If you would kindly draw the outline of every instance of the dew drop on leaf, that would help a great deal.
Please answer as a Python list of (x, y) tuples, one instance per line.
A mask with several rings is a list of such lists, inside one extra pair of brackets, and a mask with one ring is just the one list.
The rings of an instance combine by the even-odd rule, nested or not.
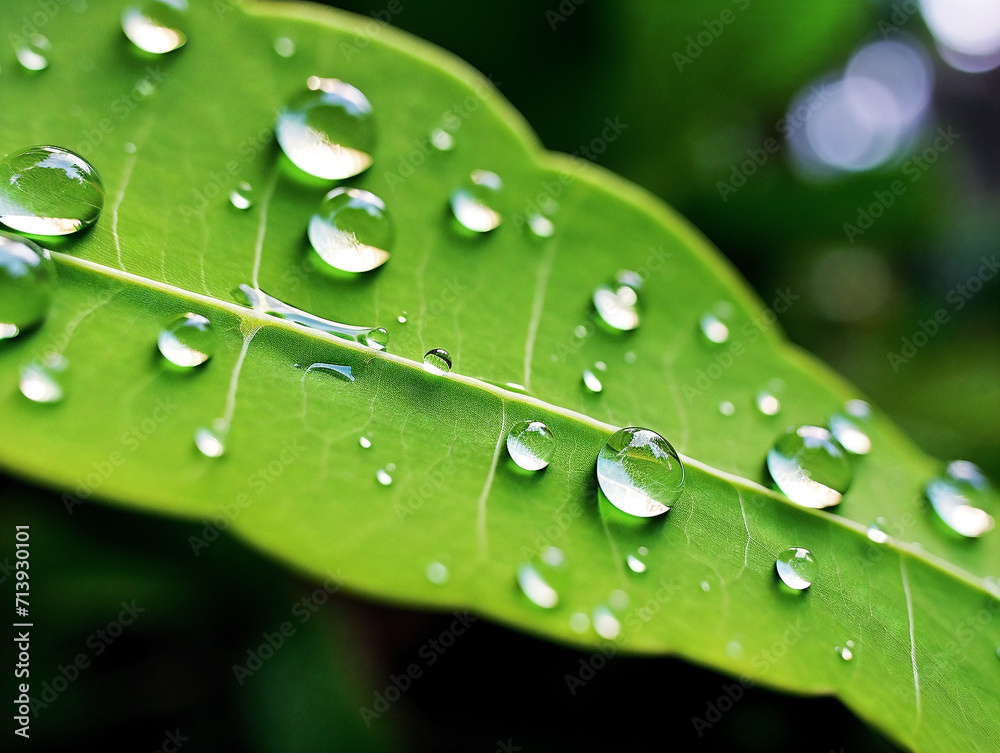
[(532, 234), (538, 238), (549, 238), (553, 236), (555, 231), (554, 223), (548, 218), (543, 215), (535, 213), (528, 216), (527, 224)]
[(837, 646), (835, 649), (835, 653), (844, 661), (851, 661), (854, 657), (854, 644), (853, 640), (849, 640), (842, 646)]
[(448, 131), (438, 128), (431, 131), (429, 137), (430, 141), (434, 148), (440, 151), (451, 151), (454, 147), (454, 137)]
[(446, 565), (438, 561), (433, 561), (428, 564), (425, 569), (425, 576), (430, 583), (437, 585), (443, 585), (449, 580), (450, 574), (449, 570)]
[(393, 483), (393, 479), (388, 468), (381, 468), (376, 471), (376, 479), (378, 483), (384, 486), (389, 486)]
[(550, 583), (546, 575), (556, 569), (549, 566), (544, 573), (542, 567), (532, 562), (525, 562), (518, 567), (517, 574), (517, 582), (522, 592), (532, 604), (545, 609), (552, 609), (558, 604), (559, 600), (558, 592)]
[(159, 351), (168, 362), (184, 369), (189, 369), (207, 362), (213, 353), (214, 336), (209, 320), (204, 316), (190, 312), (182, 315), (161, 331), (158, 337), (157, 344)]
[(126, 37), (140, 50), (148, 54), (160, 55), (176, 50), (185, 44), (187, 40), (186, 32), (188, 4), (187, 0), (144, 0), (126, 6), (121, 15), (121, 26)]
[(925, 494), (938, 517), (950, 530), (967, 538), (976, 538), (992, 530), (995, 524), (994, 518), (984, 508), (996, 502), (996, 494), (979, 468), (971, 462), (959, 460), (950, 462), (943, 477), (933, 479), (925, 485)]
[(274, 40), (273, 47), (276, 53), (283, 58), (291, 58), (295, 53), (296, 49), (294, 41), (287, 37), (279, 37)]
[(812, 554), (807, 549), (800, 547), (792, 547), (782, 552), (776, 559), (775, 568), (778, 576), (785, 585), (796, 591), (802, 591), (810, 587), (816, 578), (818, 571), (818, 566)]
[(889, 536), (885, 529), (886, 523), (885, 518), (879, 517), (868, 526), (867, 531), (867, 537), (873, 542), (877, 544), (883, 544), (888, 542)]
[(448, 351), (440, 348), (434, 348), (427, 352), (423, 359), (423, 367), (426, 372), (436, 375), (442, 375), (450, 372), (452, 365), (452, 360)]
[(613, 640), (618, 637), (621, 631), (621, 623), (617, 617), (608, 606), (602, 605), (595, 608), (592, 612), (591, 617), (595, 632), (601, 637), (609, 640)]
[(706, 341), (712, 344), (721, 344), (727, 342), (730, 337), (730, 325), (734, 310), (732, 304), (725, 302), (720, 302), (713, 307), (711, 311), (704, 314), (699, 321), (699, 328)]
[(757, 394), (755, 402), (757, 408), (760, 413), (766, 416), (773, 416), (778, 414), (781, 409), (781, 405), (780, 401), (775, 394), (769, 390), (763, 390)]
[(603, 389), (603, 384), (595, 372), (595, 369), (588, 368), (583, 371), (582, 378), (584, 387), (591, 393), (600, 393)]
[(368, 272), (385, 264), (390, 259), (390, 250), (394, 237), (394, 229), (382, 199), (368, 191), (342, 187), (329, 191), (308, 223), (308, 235), (312, 247), (323, 264), (341, 272), (356, 273)]
[(484, 170), (475, 170), (470, 175), (468, 180), (451, 193), (450, 204), (453, 215), (462, 228), (475, 233), (484, 233), (493, 230), (501, 224), (502, 216), (497, 207), (497, 200), (504, 183), (496, 173)]
[(43, 145), (31, 147), (0, 159), (0, 222), (17, 231), (40, 236), (59, 236), (71, 234), (89, 226), (98, 219), (104, 202), (104, 189), (97, 171), (81, 156), (60, 147)]
[(734, 404), (730, 401), (723, 401), (719, 403), (718, 408), (719, 412), (724, 416), (732, 416), (735, 412), (735, 408)]
[(373, 161), (372, 155), (376, 141), (376, 132), (371, 104), (360, 90), (342, 80), (312, 76), (307, 81), (307, 90), (294, 97), (279, 113), (275, 127), (276, 138), (284, 153), (294, 165), (309, 175), (326, 180), (340, 180), (355, 176), (370, 167)]
[(780, 435), (767, 454), (767, 467), (776, 487), (797, 504), (804, 507), (818, 509), (838, 505), (852, 482), (852, 472), (845, 451), (826, 429), (813, 426), (791, 427)]
[(11, 37), (16, 39), (14, 46), (15, 55), (18, 62), (24, 70), (35, 72), (45, 70), (49, 64), (47, 56), (51, 49), (51, 44), (45, 36), (36, 32), (24, 37), (18, 37), (12, 33)]
[(372, 444), (371, 439), (367, 436), (364, 435), (359, 438), (359, 444), (361, 448), (366, 449), (371, 448)]
[(205, 456), (211, 458), (221, 457), (225, 452), (228, 435), (230, 428), (229, 422), (222, 418), (216, 418), (209, 427), (199, 427), (195, 432), (194, 438), (197, 449)]
[[(637, 289), (616, 279), (612, 285), (601, 285), (596, 288), (592, 296), (592, 302), (595, 310), (603, 324), (612, 331), (621, 332), (634, 330), (640, 325), (640, 316), (638, 308), (638, 296)], [(624, 273), (620, 272), (619, 278)]]
[(700, 585), (702, 591), (708, 593), (711, 589), (711, 587), (708, 581), (702, 581)]
[(684, 469), (676, 451), (662, 436), (650, 430), (641, 428), (624, 428), (612, 434), (600, 451), (597, 463), (597, 475), (601, 491), (614, 506), (628, 514), (640, 517), (650, 517), (665, 514), (682, 492), (684, 481)]
[(0, 340), (11, 338), (40, 324), (48, 314), (56, 282), (55, 266), (48, 253), (32, 241), (10, 233), (0, 231)]
[(253, 194), (253, 186), (249, 183), (244, 181), (237, 184), (235, 188), (230, 191), (229, 198), (231, 205), (241, 211), (246, 210), (252, 207), (254, 203)]
[(645, 573), (647, 569), (646, 563), (636, 554), (628, 554), (626, 557), (626, 564), (630, 571), (638, 574)]
[(520, 467), (529, 471), (536, 471), (546, 468), (554, 454), (556, 447), (556, 440), (553, 431), (541, 421), (526, 420), (515, 425), (507, 436), (506, 445), (509, 453), (514, 462)]
[(23, 396), (36, 403), (51, 404), (59, 402), (63, 399), (64, 391), (56, 376), (65, 371), (68, 365), (67, 359), (59, 354), (49, 354), (42, 359), (28, 364), (21, 369), (19, 388)]
[(847, 451), (855, 455), (864, 455), (870, 453), (872, 445), (870, 437), (862, 428), (858, 419), (842, 413), (835, 413), (828, 422), (829, 428), (831, 433)]

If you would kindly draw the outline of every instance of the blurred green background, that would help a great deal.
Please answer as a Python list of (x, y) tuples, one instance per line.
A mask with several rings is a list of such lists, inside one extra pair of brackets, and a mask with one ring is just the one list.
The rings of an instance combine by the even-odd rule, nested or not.
[[(972, 75), (946, 64), (914, 2), (709, 0), (530, 0), (467, 3), (456, 0), (346, 0), (329, 4), (369, 16), (375, 36), (386, 20), (460, 56), (495, 81), (550, 149), (576, 153), (599, 136), (608, 117), (629, 127), (593, 161), (640, 184), (680, 210), (730, 258), (767, 303), (782, 289), (799, 297), (777, 320), (793, 341), (816, 354), (855, 384), (933, 456), (970, 459), (1000, 478), (1000, 281), (988, 282), (957, 311), (954, 295), (1000, 247), (1000, 69)], [(751, 688), (700, 736), (692, 720), (706, 717), (735, 681), (670, 659), (614, 658), (573, 696), (564, 681), (591, 657), (478, 621), (368, 727), (360, 713), (447, 630), (455, 617), (374, 604), (323, 591), (224, 535), (195, 558), (188, 542), (203, 526), (137, 515), (89, 501), (68, 511), (59, 496), (8, 478), (2, 483), (5, 542), (16, 524), (30, 523), (33, 531), (33, 683), (54, 686), (80, 652), (92, 662), (33, 719), (30, 750), (75, 750), (88, 745), (151, 751), (183, 751), (532, 751), (667, 750), (825, 751), (894, 749), (831, 700), (794, 698)], [(871, 169), (838, 170), (802, 159), (824, 134), (797, 148), (785, 140), (781, 124), (793, 102), (837, 81), (859, 48), (894, 40), (917, 52), (932, 80), (919, 114)], [(852, 244), (844, 227), (899, 179), (907, 188)], [(889, 357), (943, 306), (951, 321), (896, 369)], [(233, 670), (289, 621), (296, 632), (241, 685)], [(132, 600), (144, 611), (111, 642), (97, 638)], [(0, 50), (0, 96), (5, 75), (18, 75), (11, 49)], [(953, 147), (934, 148), (939, 127), (958, 134)], [(834, 122), (830, 135), (857, 139), (858, 129)], [(9, 561), (0, 568), (0, 579), (11, 588)], [(317, 608), (302, 622), (301, 599)], [(913, 162), (929, 148), (935, 161)]]

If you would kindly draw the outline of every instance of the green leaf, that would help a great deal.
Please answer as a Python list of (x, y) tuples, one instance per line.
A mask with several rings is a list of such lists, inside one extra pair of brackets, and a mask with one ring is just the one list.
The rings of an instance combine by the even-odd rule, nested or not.
[[(877, 413), (869, 427), (874, 449), (854, 465), (854, 484), (834, 514), (803, 509), (762, 485), (765, 452), (785, 425), (822, 423), (856, 393), (780, 336), (769, 307), (794, 306), (795, 290), (762, 303), (688, 224), (639, 189), (586, 163), (542, 151), (527, 126), (485, 80), (443, 52), (372, 22), (306, 5), (196, 3), (187, 47), (156, 61), (132, 55), (118, 30), (119, 3), (106, 2), (79, 14), (62, 6), (38, 29), (51, 39), (50, 68), (33, 76), (4, 66), (0, 151), (48, 142), (79, 150), (103, 175), (108, 199), (98, 226), (55, 252), (60, 279), (54, 307), (43, 328), (0, 349), (1, 462), (9, 471), (64, 490), (67, 507), (89, 497), (208, 522), (191, 544), (195, 556), (227, 529), (296, 567), (322, 577), (339, 570), (350, 590), (382, 599), (445, 608), (464, 606), (511, 626), (588, 648), (605, 643), (593, 630), (574, 631), (569, 616), (605, 607), (618, 614), (622, 650), (679, 655), (759, 683), (800, 693), (833, 694), (878, 728), (913, 750), (988, 750), (998, 737), (1000, 602), (994, 580), (1000, 549), (995, 533), (973, 543), (946, 537), (928, 513), (921, 486), (938, 468)], [(398, 230), (391, 260), (379, 271), (353, 281), (322, 276), (309, 263), (304, 227), (326, 189), (287, 178), (270, 134), (276, 112), (310, 75), (334, 76), (355, 84), (372, 101), (380, 136), (372, 170), (348, 182), (384, 197)], [(668, 515), (636, 525), (597, 501), (596, 455), (612, 430), (627, 425), (648, 426), (669, 439), (686, 457), (686, 491)], [(448, 193), (473, 169), (495, 170), (504, 178), (505, 223), (489, 236), (471, 239), (456, 234), (447, 220)], [(392, 338), (385, 354), (248, 309), (234, 290), (251, 283), (298, 308), (339, 321), (387, 327)], [(630, 335), (573, 332), (591, 321), (590, 293), (622, 267), (644, 274), (642, 326)], [(190, 311), (208, 316), (219, 341), (207, 366), (183, 375), (163, 367), (154, 351), (157, 334), (174, 316)], [(564, 549), (568, 565), (557, 608), (542, 611), (514, 587), (517, 566), (550, 545)], [(546, 471), (524, 476), (503, 450), (507, 430), (523, 419), (543, 420), (559, 438), (556, 455)], [(28, 403), (17, 391), (22, 366), (53, 350), (68, 358), (64, 401), (53, 406)], [(791, 545), (809, 547), (820, 565), (814, 586), (797, 599), (777, 589), (774, 557)], [(731, 341), (713, 349), (698, 336), (698, 320), (721, 300), (735, 305)], [(225, 455), (214, 460), (197, 455), (191, 436), (220, 415), (233, 419)], [(524, 225), (525, 212), (548, 194), (559, 202), (552, 239), (535, 240)], [(776, 379), (784, 384), (779, 415), (765, 418), (753, 409), (754, 395)], [(454, 374), (435, 377), (420, 368), (421, 355), (436, 346), (454, 356)], [(247, 213), (230, 207), (226, 195), (241, 180), (255, 185), (259, 199)], [(457, 117), (454, 151), (436, 153), (427, 135)], [(608, 364), (601, 394), (584, 391), (580, 373), (599, 359)], [(33, 4), (5, 3), (0, 11), (5, 27), (20, 28)], [(880, 546), (867, 539), (866, 526), (879, 515), (887, 519), (894, 541)], [(354, 382), (292, 366), (317, 362), (350, 366)], [(646, 573), (628, 571), (625, 556), (647, 546)], [(435, 586), (424, 575), (431, 561), (449, 568), (448, 583)], [(271, 49), (279, 35), (293, 39), (297, 53), (285, 60)], [(391, 463), (393, 484), (381, 486), (374, 474)], [(603, 138), (624, 138), (610, 117)], [(721, 400), (734, 402), (735, 416), (720, 415)], [(851, 662), (834, 651), (853, 640)]]

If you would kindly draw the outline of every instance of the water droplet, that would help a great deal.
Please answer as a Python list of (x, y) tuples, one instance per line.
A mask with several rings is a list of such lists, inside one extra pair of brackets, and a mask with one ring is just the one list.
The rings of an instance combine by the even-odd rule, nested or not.
[(230, 203), (238, 210), (247, 210), (253, 206), (253, 188), (251, 184), (247, 182), (240, 182), (229, 194)]
[(276, 53), (283, 58), (289, 58), (294, 56), (296, 49), (294, 41), (287, 37), (279, 37), (274, 40), (273, 46)]
[(448, 582), (450, 576), (449, 569), (442, 562), (434, 561), (428, 564), (425, 569), (425, 575), (428, 581), (436, 585), (442, 585)]
[(583, 371), (582, 378), (585, 388), (592, 393), (600, 393), (603, 389), (603, 384), (593, 370), (588, 368)]
[(631, 270), (621, 269), (616, 272), (615, 281), (616, 285), (623, 285), (631, 288), (637, 292), (643, 287), (644, 280), (641, 274)]
[(526, 420), (515, 425), (507, 436), (506, 445), (509, 453), (514, 462), (523, 469), (530, 471), (537, 471), (543, 469), (549, 464), (556, 448), (555, 434), (541, 421)]
[(327, 194), (310, 220), (308, 227), (308, 235), (312, 246), (320, 259), (332, 268), (343, 272), (356, 273), (368, 272), (384, 264), (390, 257), (390, 251), (394, 235), (394, 229), (386, 210), (384, 202), (377, 196), (365, 190), (340, 187), (333, 190)]
[(588, 329), (586, 325), (577, 325), (573, 331), (574, 336), (578, 339), (582, 339), (586, 337), (590, 334)]
[(758, 410), (765, 416), (773, 416), (778, 414), (781, 409), (781, 404), (778, 398), (769, 390), (764, 390), (759, 392), (756, 398), (756, 405)]
[(611, 607), (617, 610), (625, 609), (628, 606), (629, 600), (628, 594), (624, 591), (620, 589), (616, 589), (609, 594), (609, 603)]
[(503, 186), (502, 179), (495, 173), (484, 170), (476, 170), (471, 173), (468, 181), (462, 186), (453, 191), (450, 198), (450, 205), (455, 218), (461, 226), (470, 231), (478, 233), (490, 232), (501, 224), (502, 217), (497, 208), (497, 198)]
[(867, 537), (873, 542), (877, 544), (882, 544), (887, 543), (890, 537), (885, 530), (886, 522), (884, 518), (880, 517), (871, 523), (867, 529)]
[(570, 628), (575, 632), (581, 634), (587, 631), (590, 625), (590, 619), (584, 612), (575, 612), (570, 616), (569, 621)]
[(704, 592), (708, 592), (712, 589), (708, 581), (702, 581), (700, 585), (702, 591)]
[[(640, 318), (638, 307), (638, 297), (636, 288), (630, 285), (622, 283), (617, 280), (613, 285), (602, 285), (597, 287), (593, 293), (592, 300), (594, 308), (602, 322), (613, 331), (621, 332), (634, 330), (639, 326)], [(619, 278), (626, 272), (622, 270), (619, 274)]]
[(730, 416), (734, 415), (735, 411), (735, 407), (733, 403), (729, 401), (723, 401), (719, 403), (718, 408), (719, 412), (724, 416)]
[(651, 517), (666, 513), (681, 493), (684, 481), (684, 469), (677, 453), (667, 440), (651, 430), (639, 428), (625, 428), (613, 433), (600, 451), (597, 463), (597, 475), (601, 490), (614, 506), (628, 514), (641, 517)]
[(132, 142), (126, 142), (123, 146), (123, 150), (128, 154), (135, 154), (137, 150), (137, 146)]
[(847, 414), (855, 418), (866, 420), (870, 420), (872, 416), (872, 410), (870, 405), (865, 401), (858, 399), (851, 399), (845, 405), (845, 410)]
[(22, 368), (20, 377), (19, 388), (24, 397), (34, 402), (48, 404), (56, 403), (62, 400), (64, 392), (55, 375), (65, 372), (68, 365), (68, 360), (59, 354), (51, 353), (46, 356), (40, 361), (32, 362)]
[(209, 427), (199, 427), (195, 432), (194, 439), (197, 449), (205, 456), (211, 458), (218, 458), (224, 454), (230, 426), (228, 421), (223, 418), (216, 418)]
[(528, 216), (528, 226), (533, 235), (539, 238), (548, 238), (552, 237), (555, 231), (554, 223), (548, 218), (540, 214), (532, 214)]
[(832, 434), (848, 452), (857, 455), (869, 454), (872, 446), (870, 438), (859, 426), (857, 420), (840, 413), (836, 413), (829, 419), (829, 427)]
[(177, 318), (167, 327), (160, 332), (157, 343), (159, 351), (168, 362), (184, 369), (198, 366), (208, 361), (212, 354), (214, 338), (209, 320), (204, 316), (188, 312)]
[(121, 26), (127, 38), (138, 48), (144, 52), (157, 55), (165, 54), (179, 48), (185, 44), (188, 5), (187, 0), (146, 0), (142, 2), (130, 5), (123, 10), (121, 17)]
[(442, 129), (438, 128), (431, 131), (429, 138), (433, 146), (440, 151), (451, 151), (454, 147), (454, 137), (448, 132)]
[(451, 357), (447, 350), (436, 348), (427, 352), (423, 359), (423, 367), (426, 372), (436, 375), (442, 375), (450, 372), (452, 365)]
[(385, 349), (389, 338), (388, 332), (383, 328), (377, 328), (346, 325), (322, 318), (291, 306), (249, 285), (241, 284), (239, 288), (254, 310), (280, 317), (297, 324), (329, 333), (364, 345), (375, 350), (381, 351)]
[(621, 629), (621, 625), (618, 619), (607, 606), (602, 605), (594, 609), (592, 613), (592, 620), (595, 632), (600, 636), (608, 640), (613, 640), (619, 636)]
[(837, 646), (835, 649), (836, 654), (844, 661), (851, 661), (853, 658), (853, 641), (847, 641), (846, 646)]
[(559, 598), (558, 593), (549, 582), (538, 566), (530, 562), (525, 562), (517, 569), (517, 582), (521, 590), (530, 601), (537, 606), (547, 609), (553, 608), (558, 604)]
[(718, 302), (711, 311), (703, 315), (699, 321), (700, 330), (707, 341), (713, 344), (721, 344), (727, 342), (730, 337), (730, 321), (734, 312), (732, 304), (725, 302)]
[(355, 382), (351, 366), (331, 363), (317, 362), (308, 366), (305, 370), (306, 374), (315, 370), (321, 370), (334, 376), (341, 381), (351, 382)]
[(46, 37), (38, 33), (34, 33), (25, 38), (19, 38), (14, 44), (15, 55), (20, 65), (27, 71), (41, 71), (48, 67), (48, 54), (51, 49), (51, 44)]
[(951, 530), (967, 538), (976, 538), (991, 530), (995, 524), (994, 518), (982, 508), (995, 501), (995, 496), (988, 481), (976, 465), (967, 461), (953, 461), (947, 467), (945, 477), (932, 479), (925, 485), (925, 493), (933, 508), (942, 522)]
[(14, 337), (40, 324), (46, 316), (49, 310), (56, 282), (56, 268), (48, 253), (32, 241), (10, 233), (0, 231), (0, 340)]
[(359, 174), (372, 164), (376, 135), (375, 125), (370, 102), (357, 88), (340, 80), (313, 76), (307, 80), (308, 90), (294, 97), (278, 116), (275, 128), (276, 137), (283, 151), (292, 163), (309, 175), (326, 180), (341, 180)]
[(629, 351), (624, 354), (624, 359), (625, 363), (630, 365), (635, 363), (637, 359), (636, 353), (632, 351)]
[(402, 314), (397, 317), (397, 321), (402, 324), (407, 322), (407, 317), (404, 311), (404, 314)]
[(767, 467), (778, 489), (796, 503), (804, 507), (818, 509), (838, 505), (852, 482), (852, 472), (844, 450), (826, 429), (813, 426), (801, 426), (788, 429), (778, 438), (767, 454)]
[(542, 561), (547, 565), (552, 567), (559, 568), (565, 565), (565, 553), (559, 548), (554, 546), (550, 546), (543, 550), (540, 556)]
[(810, 587), (818, 574), (818, 566), (815, 559), (807, 549), (800, 547), (791, 547), (783, 552), (777, 557), (775, 566), (778, 576), (785, 585), (796, 591), (801, 591)]
[(393, 482), (392, 477), (387, 469), (381, 468), (376, 471), (376, 479), (378, 483), (384, 486), (390, 486)]
[(73, 233), (94, 223), (99, 217), (104, 201), (103, 185), (97, 172), (85, 159), (70, 151), (56, 146), (35, 146), (7, 156), (0, 163), (0, 223), (20, 232), (42, 236), (59, 236)]
[(371, 439), (367, 436), (362, 435), (359, 439), (359, 444), (361, 448), (367, 449), (371, 448), (372, 444)]
[(626, 557), (626, 563), (629, 569), (633, 572), (639, 574), (646, 572), (647, 568), (646, 564), (638, 555), (628, 554)]
[(734, 640), (727, 643), (726, 652), (729, 657), (737, 660), (743, 656), (744, 650), (741, 644), (737, 641)]

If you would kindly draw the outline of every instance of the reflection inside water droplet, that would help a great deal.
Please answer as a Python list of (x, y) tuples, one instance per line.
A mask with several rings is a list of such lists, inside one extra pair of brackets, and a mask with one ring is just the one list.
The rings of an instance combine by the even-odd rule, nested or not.
[(340, 187), (329, 192), (309, 221), (308, 234), (312, 248), (323, 262), (331, 268), (342, 272), (355, 273), (368, 272), (385, 264), (389, 259), (394, 236), (394, 230), (383, 201), (377, 196), (365, 190)]
[(14, 337), (39, 325), (46, 317), (50, 308), (56, 282), (56, 268), (48, 253), (32, 241), (14, 234), (0, 231), (0, 340)]
[(941, 522), (949, 529), (967, 538), (976, 538), (992, 530), (995, 524), (994, 518), (984, 508), (996, 505), (997, 497), (985, 476), (975, 464), (960, 460), (949, 463), (944, 477), (932, 479), (925, 485), (925, 495)]
[(15, 39), (14, 48), (16, 58), (23, 69), (34, 72), (46, 69), (49, 63), (47, 56), (51, 49), (51, 44), (46, 37), (38, 33), (30, 34), (26, 37), (19, 37), (12, 33), (11, 37)]
[(189, 312), (182, 315), (161, 331), (158, 337), (157, 344), (159, 351), (168, 362), (176, 366), (187, 369), (203, 364), (209, 360), (213, 351), (214, 338), (209, 320), (204, 316)]
[(601, 491), (614, 506), (626, 513), (640, 517), (650, 517), (666, 513), (681, 494), (684, 482), (684, 469), (676, 451), (662, 436), (648, 429), (631, 427), (622, 429), (611, 435), (599, 453), (597, 465), (597, 474)]
[(222, 418), (216, 418), (209, 427), (199, 427), (196, 431), (194, 437), (196, 448), (205, 456), (211, 458), (217, 458), (222, 456), (226, 449), (226, 443), (230, 427), (229, 422)]
[(253, 206), (253, 186), (249, 183), (244, 181), (237, 184), (235, 188), (231, 190), (229, 197), (231, 205), (239, 210), (247, 210)]
[(783, 552), (777, 557), (775, 566), (777, 574), (784, 584), (795, 591), (802, 591), (810, 587), (818, 574), (818, 565), (809, 550), (801, 547), (791, 547)]
[(65, 371), (68, 366), (68, 361), (62, 355), (51, 353), (39, 361), (32, 362), (21, 369), (19, 388), (23, 396), (36, 403), (51, 404), (59, 402), (63, 399), (64, 393), (61, 385), (57, 379), (57, 375)]
[(451, 193), (450, 204), (453, 215), (460, 225), (467, 230), (476, 233), (485, 233), (493, 230), (501, 224), (502, 220), (497, 204), (499, 194), (503, 186), (503, 182), (497, 174), (486, 170), (475, 170), (470, 174), (469, 181)]
[(376, 479), (378, 483), (384, 486), (388, 486), (393, 483), (393, 479), (388, 469), (381, 468), (376, 471)]
[(506, 445), (510, 456), (519, 467), (529, 471), (536, 471), (546, 468), (554, 454), (556, 447), (555, 435), (543, 422), (527, 420), (516, 424), (507, 436)]
[(794, 502), (802, 506), (817, 509), (838, 505), (852, 482), (852, 471), (844, 450), (826, 429), (812, 426), (791, 427), (779, 437), (767, 454), (767, 466), (776, 487)]
[(185, 44), (188, 5), (187, 0), (145, 0), (125, 7), (121, 16), (121, 27), (127, 38), (141, 51), (158, 55), (167, 53), (177, 49)]
[(434, 348), (426, 353), (423, 359), (423, 367), (426, 372), (436, 375), (442, 375), (450, 372), (452, 365), (451, 355), (446, 350), (439, 348)]

